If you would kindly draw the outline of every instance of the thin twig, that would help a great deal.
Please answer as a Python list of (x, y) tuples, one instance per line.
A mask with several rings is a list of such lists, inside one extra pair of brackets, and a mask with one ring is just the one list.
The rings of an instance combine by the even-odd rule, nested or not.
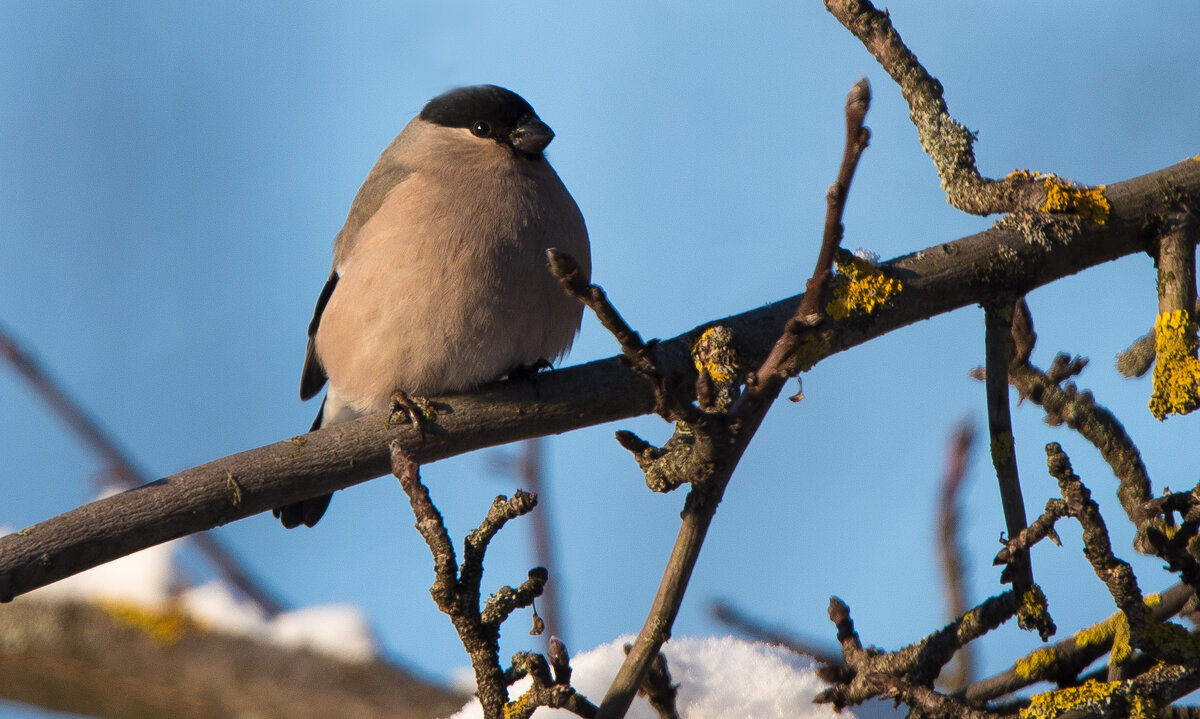
[(551, 636), (568, 637), (558, 597), (562, 584), (562, 573), (558, 567), (554, 534), (551, 524), (554, 513), (550, 509), (547, 500), (547, 484), (543, 479), (543, 451), (544, 443), (541, 438), (535, 438), (524, 443), (518, 462), (518, 467), (522, 481), (538, 499), (543, 510), (530, 514), (536, 563), (546, 568), (553, 580), (547, 583), (540, 598), (539, 611), (544, 617)]
[[(1116, 355), (1115, 368), (1124, 376), (1128, 378), (1134, 378), (1144, 376), (1154, 364), (1156, 358), (1155, 341), (1155, 333), (1153, 329), (1136, 340), (1127, 348)], [(1192, 314), (1196, 317), (1200, 317), (1200, 300), (1193, 305)]]
[[(1015, 354), (1013, 335), (1014, 306), (1010, 303), (993, 303), (985, 307), (986, 392), (991, 455), (999, 483), (1002, 504), (1008, 535), (1013, 538), (1026, 528), (1027, 522), (1017, 466), (1008, 392), (1008, 379), (1009, 367)], [(1027, 551), (1023, 552), (1010, 561), (1007, 576), (1019, 595), (1027, 591), (1033, 586), (1032, 568)]]
[(624, 358), (637, 373), (651, 383), (655, 394), (655, 412), (668, 421), (682, 420), (690, 422), (698, 421), (700, 415), (696, 409), (678, 397), (679, 387), (673, 385), (661, 371), (658, 360), (654, 357), (652, 343), (644, 343), (639, 334), (629, 326), (609, 300), (602, 288), (589, 282), (577, 260), (568, 253), (553, 248), (546, 251), (551, 271), (559, 280), (565, 293), (579, 300), (593, 312), (601, 323), (617, 340)]
[(1066, 504), (1062, 499), (1052, 499), (1047, 501), (1044, 511), (1034, 522), (1016, 535), (1002, 542), (1004, 547), (993, 560), (993, 564), (997, 566), (1011, 563), (1014, 557), (1028, 553), (1029, 549), (1043, 539), (1048, 538), (1056, 545), (1062, 544), (1053, 526), (1057, 521), (1069, 514)]

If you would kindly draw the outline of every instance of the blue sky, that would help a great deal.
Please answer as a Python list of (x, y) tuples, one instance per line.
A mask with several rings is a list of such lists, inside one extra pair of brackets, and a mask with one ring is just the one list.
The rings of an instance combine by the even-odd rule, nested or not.
[[(296, 398), (307, 323), (328, 269), (330, 246), (355, 192), (380, 151), (429, 98), (453, 86), (491, 81), (523, 94), (558, 134), (548, 154), (583, 211), (592, 237), (595, 278), (643, 337), (665, 336), (799, 292), (816, 256), (827, 188), (841, 153), (843, 97), (860, 74), (873, 83), (872, 138), (851, 192), (845, 244), (888, 258), (984, 229), (991, 223), (948, 208), (897, 90), (857, 41), (812, 0), (736, 6), (716, 3), (358, 3), (322, 4), (0, 3), (0, 321), (39, 356), (155, 477), (306, 431), (317, 406)], [(722, 504), (678, 622), (677, 635), (723, 632), (706, 614), (709, 599), (728, 598), (750, 613), (833, 642), (824, 609), (831, 593), (846, 599), (867, 641), (895, 649), (945, 622), (933, 547), (936, 488), (948, 435), (958, 418), (983, 419), (984, 391), (965, 372), (982, 362), (982, 313), (970, 307), (908, 328), (824, 362), (804, 378), (806, 401), (774, 407)], [(894, 3), (888, 7), (905, 40), (943, 85), (952, 113), (980, 136), (976, 150), (985, 175), (1029, 167), (1096, 184), (1127, 179), (1196, 154), (1200, 81), (1194, 38), (1200, 6), (1072, 3)], [(452, 630), (428, 597), (432, 565), (396, 481), (385, 478), (340, 493), (316, 530), (286, 532), (266, 515), (215, 530), (263, 579), (293, 603), (350, 602), (364, 606), (390, 654), (440, 678), (467, 664)], [(559, 529), (569, 647), (587, 648), (640, 628), (676, 530), (682, 494), (651, 495), (630, 457), (610, 437), (620, 427), (662, 442), (671, 430), (656, 419), (645, 418), (552, 438), (547, 504)], [(1155, 308), (1153, 263), (1137, 255), (1031, 294), (1043, 367), (1061, 349), (1094, 359), (1080, 382), (1120, 416), (1141, 448), (1157, 489), (1193, 485), (1197, 417), (1155, 422), (1145, 408), (1150, 383), (1117, 378), (1110, 359), (1152, 324)], [(0, 523), (22, 527), (79, 505), (95, 495), (88, 478), (103, 468), (62, 430), (13, 374), (0, 369), (0, 449), (6, 457)], [(1023, 406), (1014, 418), (1026, 500), (1032, 517), (1056, 490), (1044, 469), (1044, 443), (1061, 441), (1115, 525), (1120, 524), (1111, 474), (1090, 446)], [(1063, 634), (1114, 610), (1078, 551), (1078, 530), (1063, 528), (1065, 548), (1038, 548), (1033, 562)], [(492, 497), (518, 485), (493, 469), (504, 448), (431, 465), (423, 473), (456, 538), (480, 521)], [(1001, 590), (990, 564), (1003, 523), (989, 459), (977, 448), (966, 499), (972, 594), (976, 601)], [(489, 587), (521, 580), (530, 564), (527, 532), (517, 523), (494, 543), (485, 580)], [(984, 667), (998, 671), (1037, 639), (1006, 627), (984, 643)], [(615, 342), (588, 317), (568, 364), (616, 354)], [(524, 619), (514, 619), (502, 643), (505, 654), (531, 646)], [(1142, 559), (1142, 587), (1156, 590), (1172, 580)], [(1117, 552), (1133, 560), (1127, 537)]]

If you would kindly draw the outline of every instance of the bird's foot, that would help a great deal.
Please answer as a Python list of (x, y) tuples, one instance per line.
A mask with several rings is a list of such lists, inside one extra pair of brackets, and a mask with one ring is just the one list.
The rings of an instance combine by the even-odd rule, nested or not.
[(411, 396), (402, 390), (396, 390), (391, 396), (391, 408), (388, 424), (411, 423), (416, 429), (422, 442), (425, 438), (425, 422), (437, 420), (437, 411), (427, 398), (416, 396)]

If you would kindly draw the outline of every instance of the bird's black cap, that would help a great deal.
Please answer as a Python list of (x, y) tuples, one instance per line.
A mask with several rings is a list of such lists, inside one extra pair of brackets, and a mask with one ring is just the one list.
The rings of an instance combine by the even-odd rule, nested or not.
[(442, 126), (468, 129), (480, 137), (487, 137), (511, 146), (526, 154), (537, 155), (553, 137), (553, 132), (539, 119), (531, 106), (519, 95), (507, 89), (493, 85), (479, 85), (454, 89), (430, 100), (419, 115), (419, 119)]
[(477, 121), (484, 120), (500, 126), (514, 127), (527, 117), (536, 117), (534, 110), (521, 96), (507, 89), (493, 85), (479, 85), (454, 89), (436, 97), (428, 102), (420, 114), (422, 120), (448, 127), (470, 128)]

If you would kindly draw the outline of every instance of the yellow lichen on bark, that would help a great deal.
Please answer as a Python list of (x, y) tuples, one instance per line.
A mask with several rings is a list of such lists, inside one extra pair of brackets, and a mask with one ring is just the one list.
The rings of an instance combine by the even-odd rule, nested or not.
[(1102, 185), (1092, 187), (1080, 186), (1051, 174), (1036, 173), (1025, 170), (1015, 170), (1004, 179), (1018, 180), (1042, 181), (1046, 196), (1046, 201), (1039, 210), (1046, 213), (1071, 213), (1100, 224), (1105, 224), (1112, 206), (1104, 194), (1106, 186)]
[(1073, 213), (1102, 225), (1106, 222), (1111, 206), (1103, 192), (1106, 186), (1086, 187), (1076, 187), (1052, 175), (1044, 179), (1043, 185), (1047, 193), (1047, 199), (1041, 211), (1052, 213)]
[(692, 346), (691, 351), (693, 362), (698, 372), (706, 372), (715, 382), (730, 382), (737, 372), (737, 359), (732, 346), (732, 333), (727, 327), (715, 326), (705, 330)]
[(827, 315), (836, 320), (841, 320), (853, 314), (869, 314), (885, 304), (903, 289), (902, 283), (897, 279), (886, 277), (881, 270), (863, 259), (856, 257), (846, 262), (839, 261), (835, 264), (840, 274), (832, 280), (832, 298), (826, 307)]
[(509, 702), (504, 708), (504, 713), (505, 717), (510, 717), (525, 716), (529, 711), (529, 706), (533, 699), (533, 688), (520, 696), (517, 700)]
[(1101, 682), (1094, 680), (1089, 680), (1080, 686), (1045, 692), (1032, 697), (1029, 706), (1020, 710), (1019, 715), (1022, 719), (1052, 719), (1069, 710), (1080, 708), (1098, 708), (1109, 702), (1114, 694), (1121, 686), (1122, 682)]
[[(1048, 603), (1046, 597), (1038, 584), (1033, 584), (1023, 593), (1021, 604), (1017, 611), (1018, 625), (1023, 629), (1033, 629), (1045, 625), (1048, 619)], [(1011, 435), (1007, 435), (1009, 442), (1008, 452), (1011, 452)]]
[(1148, 406), (1157, 419), (1162, 420), (1169, 414), (1187, 414), (1200, 407), (1200, 361), (1197, 357), (1197, 324), (1184, 309), (1161, 313), (1155, 321), (1156, 357), (1153, 381), (1154, 388)]
[(1041, 676), (1043, 672), (1052, 667), (1057, 662), (1057, 654), (1052, 648), (1040, 648), (1017, 661), (1014, 670), (1018, 677), (1024, 680), (1028, 680)]

